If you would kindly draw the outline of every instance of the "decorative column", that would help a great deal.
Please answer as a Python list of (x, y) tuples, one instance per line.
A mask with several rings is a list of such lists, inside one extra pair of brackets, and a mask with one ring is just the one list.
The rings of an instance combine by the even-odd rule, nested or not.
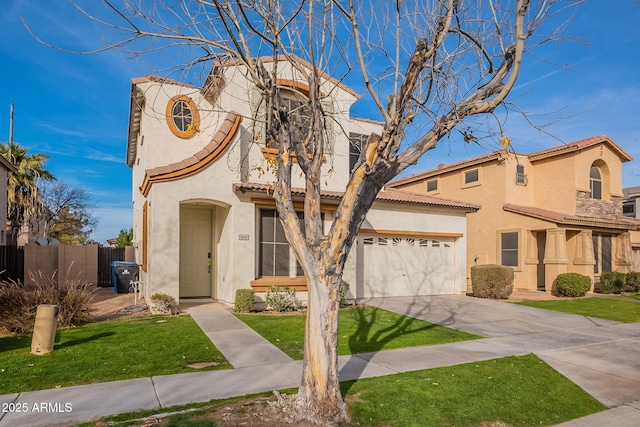
[[(593, 283), (594, 275), (594, 267), (596, 262), (594, 254), (593, 243), (593, 237), (592, 230), (583, 230), (575, 236), (576, 243), (575, 246), (575, 252), (573, 260), (574, 270), (575, 272), (591, 278)], [(591, 292), (593, 292), (593, 285), (592, 283)]]
[(629, 232), (625, 232), (615, 237), (615, 245), (614, 249), (615, 251), (614, 255), (615, 265), (622, 268), (615, 268), (614, 271), (629, 272), (632, 264), (632, 249)]
[(545, 291), (548, 293), (555, 291), (554, 286), (555, 280), (558, 275), (567, 272), (567, 264), (568, 262), (566, 252), (566, 234), (565, 229), (546, 229), (546, 238), (545, 255), (543, 261), (545, 265)]

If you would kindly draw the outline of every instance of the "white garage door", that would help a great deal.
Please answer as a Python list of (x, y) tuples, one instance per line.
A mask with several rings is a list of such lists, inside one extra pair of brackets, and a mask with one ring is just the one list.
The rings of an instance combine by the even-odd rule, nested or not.
[(363, 285), (364, 297), (454, 294), (454, 243), (452, 238), (417, 238), (399, 235), (373, 236), (361, 235), (359, 241), (363, 250)]

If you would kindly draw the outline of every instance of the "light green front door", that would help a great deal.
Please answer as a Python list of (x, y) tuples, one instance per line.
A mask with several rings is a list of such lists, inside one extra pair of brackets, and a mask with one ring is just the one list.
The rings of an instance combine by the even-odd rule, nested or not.
[(212, 289), (213, 255), (212, 250), (212, 222), (213, 214), (211, 208), (189, 207), (181, 207), (180, 214), (180, 297), (212, 297)]

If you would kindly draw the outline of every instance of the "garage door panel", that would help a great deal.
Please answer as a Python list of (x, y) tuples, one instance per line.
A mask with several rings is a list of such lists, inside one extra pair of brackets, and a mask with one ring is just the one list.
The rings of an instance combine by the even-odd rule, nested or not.
[(404, 236), (379, 236), (373, 237), (363, 236), (360, 241), (363, 245), (363, 287), (364, 297), (403, 296), (422, 295), (452, 294), (454, 289), (454, 263), (453, 240), (416, 239)]

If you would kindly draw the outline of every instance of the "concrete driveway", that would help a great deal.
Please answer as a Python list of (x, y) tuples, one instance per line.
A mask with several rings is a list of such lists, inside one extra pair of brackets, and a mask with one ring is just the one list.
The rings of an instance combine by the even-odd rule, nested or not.
[(513, 354), (534, 353), (557, 370), (607, 406), (616, 406), (640, 400), (640, 326), (636, 324), (626, 324), (583, 316), (567, 314), (490, 300), (457, 296), (421, 296), (415, 297), (380, 298), (367, 299), (365, 303), (456, 329), (490, 338), (482, 341), (488, 344), (513, 348)]

